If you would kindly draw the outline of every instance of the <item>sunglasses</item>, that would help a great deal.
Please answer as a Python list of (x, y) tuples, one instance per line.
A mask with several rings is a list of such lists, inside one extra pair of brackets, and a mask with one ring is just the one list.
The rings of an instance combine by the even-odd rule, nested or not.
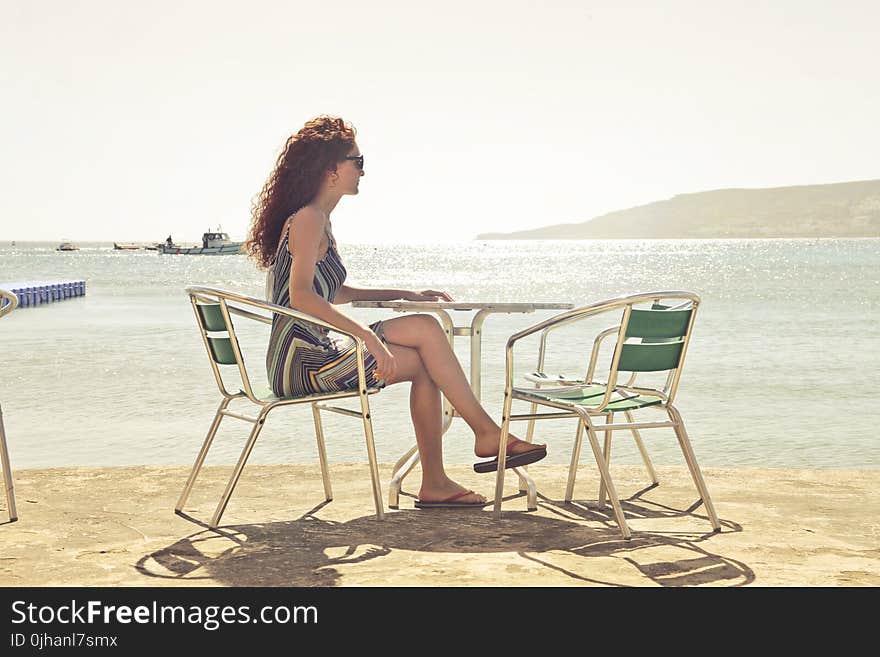
[(357, 156), (347, 156), (342, 159), (349, 160), (353, 161), (359, 170), (363, 171), (364, 167), (364, 155), (359, 155)]

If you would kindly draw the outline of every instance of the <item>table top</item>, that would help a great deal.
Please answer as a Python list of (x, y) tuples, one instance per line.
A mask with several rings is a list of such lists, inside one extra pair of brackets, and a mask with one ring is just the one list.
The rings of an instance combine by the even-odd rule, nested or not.
[(526, 313), (538, 310), (566, 310), (575, 307), (570, 303), (524, 302), (480, 302), (464, 301), (440, 302), (395, 300), (393, 301), (353, 301), (351, 306), (362, 308), (385, 308), (397, 310), (459, 310), (463, 311), (478, 310), (490, 310), (494, 312), (521, 312)]

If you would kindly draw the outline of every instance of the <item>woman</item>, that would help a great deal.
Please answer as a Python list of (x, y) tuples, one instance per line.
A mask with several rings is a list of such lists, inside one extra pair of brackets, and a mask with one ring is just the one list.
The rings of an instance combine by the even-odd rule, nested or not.
[[(366, 345), (365, 362), (368, 385), (390, 385), (406, 381), (411, 382), (410, 409), (421, 460), (422, 480), (416, 506), (426, 508), (441, 506), (484, 506), (488, 500), (448, 478), (442, 462), (442, 392), (475, 433), (475, 454), (479, 457), (497, 457), (500, 429), (478, 402), (440, 324), (432, 315), (413, 314), (364, 326), (333, 307), (356, 300), (452, 301), (446, 292), (363, 288), (345, 285), (346, 274), (332, 234), (330, 215), (343, 195), (357, 195), (360, 180), (364, 175), (364, 159), (355, 141), (355, 130), (338, 117), (321, 116), (312, 120), (288, 140), (253, 209), (253, 222), (248, 241), (249, 252), (263, 268), (273, 268), (275, 284), (272, 302), (306, 313), (361, 338)], [(330, 339), (325, 330), (316, 325), (276, 314), (267, 355), (268, 375), (275, 393), (281, 397), (352, 388), (357, 385), (355, 344), (351, 338)], [(507, 467), (534, 462), (546, 456), (546, 447), (509, 437)]]

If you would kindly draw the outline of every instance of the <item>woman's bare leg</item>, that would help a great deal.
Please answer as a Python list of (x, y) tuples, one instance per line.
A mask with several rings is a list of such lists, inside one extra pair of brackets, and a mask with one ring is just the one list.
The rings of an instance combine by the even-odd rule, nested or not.
[[(389, 342), (387, 346), (397, 359), (397, 371), (393, 379), (388, 380), (388, 385), (404, 381), (411, 381), (410, 404), (411, 414), (420, 456), (422, 480), (418, 499), (429, 501), (443, 500), (466, 490), (447, 476), (443, 464), (442, 437), (442, 404), (440, 390), (428, 374), (416, 349)], [(486, 502), (486, 497), (475, 493), (459, 498), (461, 502)]]
[[(415, 314), (383, 321), (383, 333), (388, 343), (409, 347), (416, 350), (428, 375), (475, 433), (475, 454), (480, 457), (497, 456), (501, 428), (485, 411), (475, 396), (456, 356), (439, 322), (430, 315)], [(508, 441), (508, 453), (519, 453), (543, 447), (522, 441), (511, 435)]]

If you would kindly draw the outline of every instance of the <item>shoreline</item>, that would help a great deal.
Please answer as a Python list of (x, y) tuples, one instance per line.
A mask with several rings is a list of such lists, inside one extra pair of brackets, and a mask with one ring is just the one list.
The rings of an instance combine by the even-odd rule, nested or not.
[[(375, 520), (367, 464), (329, 464), (334, 500), (325, 503), (318, 463), (246, 466), (218, 531), (206, 526), (233, 466), (207, 465), (197, 480), (183, 517), (172, 512), (190, 468), (186, 466), (143, 466), (36, 468), (13, 471), (19, 521), (7, 523), (5, 496), (0, 505), (0, 586), (306, 586), (880, 586), (880, 501), (874, 493), (880, 483), (879, 470), (810, 470), (755, 468), (702, 468), (722, 525), (721, 533), (712, 532), (685, 466), (657, 466), (660, 484), (652, 488), (642, 467), (612, 465), (612, 473), (634, 538), (622, 541), (609, 507), (596, 508), (598, 477), (595, 467), (581, 464), (573, 503), (563, 503), (567, 467), (536, 464), (529, 469), (538, 487), (538, 511), (527, 512), (512, 472), (507, 475), (502, 520), (494, 521), (490, 509), (419, 510), (412, 507), (419, 474), (414, 471), (405, 482), (399, 510), (386, 508), (391, 464), (379, 466), (387, 519)], [(495, 476), (478, 475), (467, 465), (447, 468), (460, 483), (491, 496)]]

